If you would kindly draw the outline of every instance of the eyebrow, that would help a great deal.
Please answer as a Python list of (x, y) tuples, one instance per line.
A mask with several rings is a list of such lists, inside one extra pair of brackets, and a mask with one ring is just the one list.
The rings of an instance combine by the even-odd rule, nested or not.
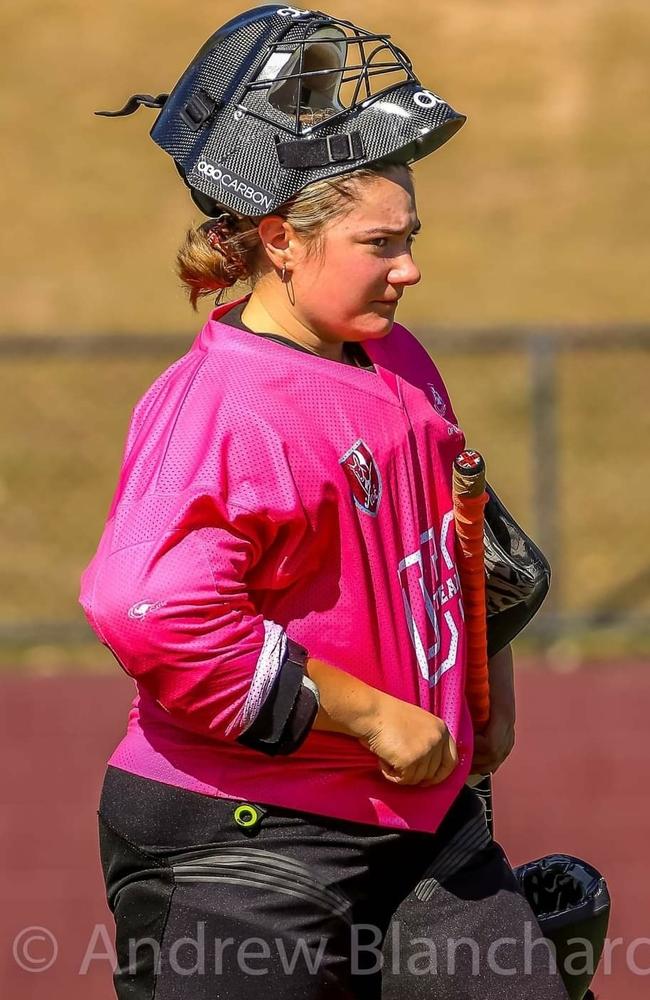
[[(368, 236), (381, 235), (402, 235), (405, 231), (402, 229), (385, 226), (380, 227), (364, 231), (364, 235)], [(418, 220), (411, 231), (411, 236), (419, 233), (422, 227), (420, 220)]]

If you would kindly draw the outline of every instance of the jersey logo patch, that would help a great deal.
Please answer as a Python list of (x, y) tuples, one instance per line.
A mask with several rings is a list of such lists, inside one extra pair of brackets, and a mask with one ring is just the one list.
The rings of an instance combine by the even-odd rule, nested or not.
[(447, 410), (447, 406), (442, 396), (432, 383), (427, 383), (427, 386), (431, 392), (434, 408), (441, 416), (445, 416)]
[(146, 601), (141, 601), (136, 603), (129, 608), (127, 613), (129, 618), (133, 620), (141, 620), (145, 618), (147, 614), (161, 607), (165, 602), (161, 600), (156, 602)]
[(376, 465), (370, 449), (362, 439), (358, 439), (339, 461), (343, 468), (351, 487), (354, 502), (359, 509), (372, 516), (376, 516), (381, 497), (382, 485), (380, 472)]

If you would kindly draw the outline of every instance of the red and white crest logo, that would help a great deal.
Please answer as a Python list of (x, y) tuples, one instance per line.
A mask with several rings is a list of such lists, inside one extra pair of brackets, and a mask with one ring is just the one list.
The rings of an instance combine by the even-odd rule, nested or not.
[(359, 439), (346, 453), (339, 461), (343, 468), (350, 484), (354, 501), (358, 508), (373, 516), (376, 516), (381, 496), (382, 487), (380, 474), (370, 450), (363, 440)]

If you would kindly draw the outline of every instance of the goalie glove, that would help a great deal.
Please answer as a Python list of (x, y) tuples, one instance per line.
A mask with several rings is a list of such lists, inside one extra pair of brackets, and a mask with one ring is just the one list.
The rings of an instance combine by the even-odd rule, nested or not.
[(549, 589), (551, 572), (549, 564), (541, 551), (523, 531), (500, 500), (490, 485), (486, 484), (489, 499), (485, 508), (484, 530), (488, 656), (492, 656), (511, 642), (536, 614)]

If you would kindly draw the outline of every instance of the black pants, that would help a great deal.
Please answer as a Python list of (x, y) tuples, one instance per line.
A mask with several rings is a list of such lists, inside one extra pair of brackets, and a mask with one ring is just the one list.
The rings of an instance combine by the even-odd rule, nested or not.
[(380, 1000), (565, 1000), (566, 994), (530, 907), (521, 895), (502, 848), (489, 838), (480, 799), (467, 787), (462, 791), (436, 834), (393, 830), (257, 804), (261, 820), (248, 828), (238, 825), (233, 814), (240, 803), (183, 790), (108, 767), (99, 808), (101, 857), (109, 905), (115, 918), (117, 965), (113, 979), (119, 1000), (281, 1000)]

